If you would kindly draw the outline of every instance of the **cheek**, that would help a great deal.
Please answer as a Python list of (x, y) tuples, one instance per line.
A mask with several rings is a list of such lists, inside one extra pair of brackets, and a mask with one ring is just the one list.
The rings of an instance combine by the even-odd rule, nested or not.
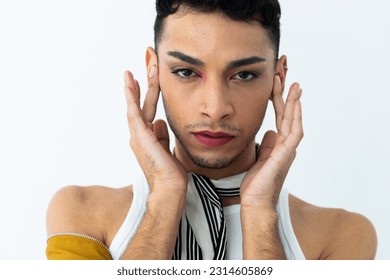
[(241, 116), (247, 120), (255, 120), (263, 117), (264, 114), (267, 108), (268, 103), (269, 99), (267, 98), (262, 98), (260, 99), (256, 99), (246, 100), (246, 102), (242, 102), (239, 109), (242, 113), (241, 112)]
[(180, 122), (185, 116), (186, 112), (188, 112), (187, 106), (184, 99), (182, 98), (183, 94), (180, 94), (180, 89), (175, 85), (174, 81), (171, 81), (169, 76), (165, 75), (160, 75), (160, 88), (165, 112), (168, 118), (176, 123)]
[(248, 94), (245, 94), (245, 98), (238, 98), (235, 100), (236, 104), (236, 111), (238, 119), (241, 119), (242, 124), (248, 127), (252, 127), (249, 130), (257, 129), (262, 122), (269, 102), (269, 94), (267, 91), (268, 89), (263, 92), (248, 92)]
[(160, 70), (159, 75), (159, 82), (161, 91), (166, 99), (174, 98), (178, 98), (180, 95), (179, 93), (183, 91), (178, 84), (176, 80), (168, 70)]
[(164, 101), (165, 107), (171, 111), (175, 111), (184, 115), (188, 113), (189, 109), (195, 106), (196, 102), (198, 102), (197, 95), (193, 93), (196, 91), (195, 85), (191, 85), (184, 83), (178, 81), (177, 78), (173, 77), (171, 73), (162, 72), (159, 78), (161, 93)]
[(174, 99), (174, 88), (175, 88), (172, 83), (169, 79), (169, 74), (168, 76), (166, 72), (160, 71), (159, 81), (161, 94), (163, 99), (164, 104), (164, 108), (172, 110), (171, 106), (175, 105)]
[(235, 94), (235, 98), (234, 102), (244, 110), (251, 111), (261, 111), (262, 108), (266, 107), (272, 92), (272, 84), (270, 83), (265, 84), (260, 82), (255, 84), (250, 87), (243, 89), (237, 94)]
[(160, 89), (162, 93), (169, 92), (169, 82), (167, 82), (168, 77), (166, 71), (162, 71), (160, 68), (159, 75), (159, 81)]

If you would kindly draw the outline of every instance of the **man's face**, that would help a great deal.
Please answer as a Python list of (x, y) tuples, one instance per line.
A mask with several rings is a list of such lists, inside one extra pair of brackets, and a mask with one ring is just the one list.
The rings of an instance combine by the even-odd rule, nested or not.
[(273, 79), (275, 74), (274, 53), (265, 30), (257, 22), (247, 23), (234, 21), (219, 13), (198, 13), (179, 10), (177, 13), (166, 18), (162, 37), (158, 46), (158, 57), (160, 85), (168, 122), (176, 137), (175, 154), (188, 169), (195, 172), (204, 169), (222, 169), (238, 167), (254, 159), (254, 138), (261, 125), (273, 87)]

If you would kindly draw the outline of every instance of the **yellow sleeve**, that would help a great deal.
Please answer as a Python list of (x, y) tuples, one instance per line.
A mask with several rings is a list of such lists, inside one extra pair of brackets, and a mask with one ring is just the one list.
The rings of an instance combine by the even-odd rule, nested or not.
[(85, 237), (81, 236), (61, 234), (50, 237), (47, 242), (46, 254), (48, 260), (112, 260), (112, 257), (108, 249), (102, 244), (92, 239)]

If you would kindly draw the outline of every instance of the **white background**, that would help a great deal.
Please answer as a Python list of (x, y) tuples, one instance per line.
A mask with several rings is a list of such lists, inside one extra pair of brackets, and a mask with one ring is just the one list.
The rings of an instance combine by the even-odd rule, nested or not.
[[(95, 184), (119, 187), (130, 184), (141, 172), (128, 146), (128, 132), (125, 114), (126, 109), (122, 88), (122, 71), (130, 68), (145, 87), (144, 53), (147, 46), (153, 43), (154, 1), (112, 1), (0, 0), (0, 231), (1, 242), (0, 259), (44, 259), (46, 242), (45, 213), (50, 199), (57, 190), (66, 185), (91, 185)], [(390, 45), (390, 5), (388, 1), (336, 0), (320, 1), (282, 0), (282, 29), (281, 52), (289, 57), (288, 84), (299, 80), (304, 90), (303, 101), (305, 136), (285, 186), (293, 193), (305, 200), (321, 206), (338, 207), (362, 213), (372, 221), (376, 228), (379, 242), (377, 259), (390, 259), (389, 187), (390, 127), (389, 57)], [(258, 140), (265, 131), (273, 127), (273, 112), (270, 110)], [(161, 109), (158, 117), (164, 117)]]

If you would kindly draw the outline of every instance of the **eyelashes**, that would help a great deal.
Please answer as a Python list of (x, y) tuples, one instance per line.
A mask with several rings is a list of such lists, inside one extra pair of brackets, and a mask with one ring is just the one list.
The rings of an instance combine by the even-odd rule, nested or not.
[(185, 68), (181, 68), (183, 69), (177, 69), (172, 71), (172, 75), (173, 74), (180, 78), (184, 79), (188, 79), (194, 77), (200, 77), (200, 75), (196, 73), (196, 72), (191, 69)]
[(247, 71), (242, 71), (237, 73), (232, 77), (232, 78), (236, 80), (243, 81), (250, 81), (258, 78), (259, 76), (259, 74), (255, 72)]
[[(228, 79), (230, 80), (234, 80), (242, 82), (249, 82), (254, 80), (260, 77), (260, 73), (253, 71), (240, 71), (238, 72), (237, 72)], [(180, 79), (188, 80), (201, 77), (202, 75), (193, 70), (189, 68), (178, 68), (180, 69), (175, 69), (170, 72)]]

